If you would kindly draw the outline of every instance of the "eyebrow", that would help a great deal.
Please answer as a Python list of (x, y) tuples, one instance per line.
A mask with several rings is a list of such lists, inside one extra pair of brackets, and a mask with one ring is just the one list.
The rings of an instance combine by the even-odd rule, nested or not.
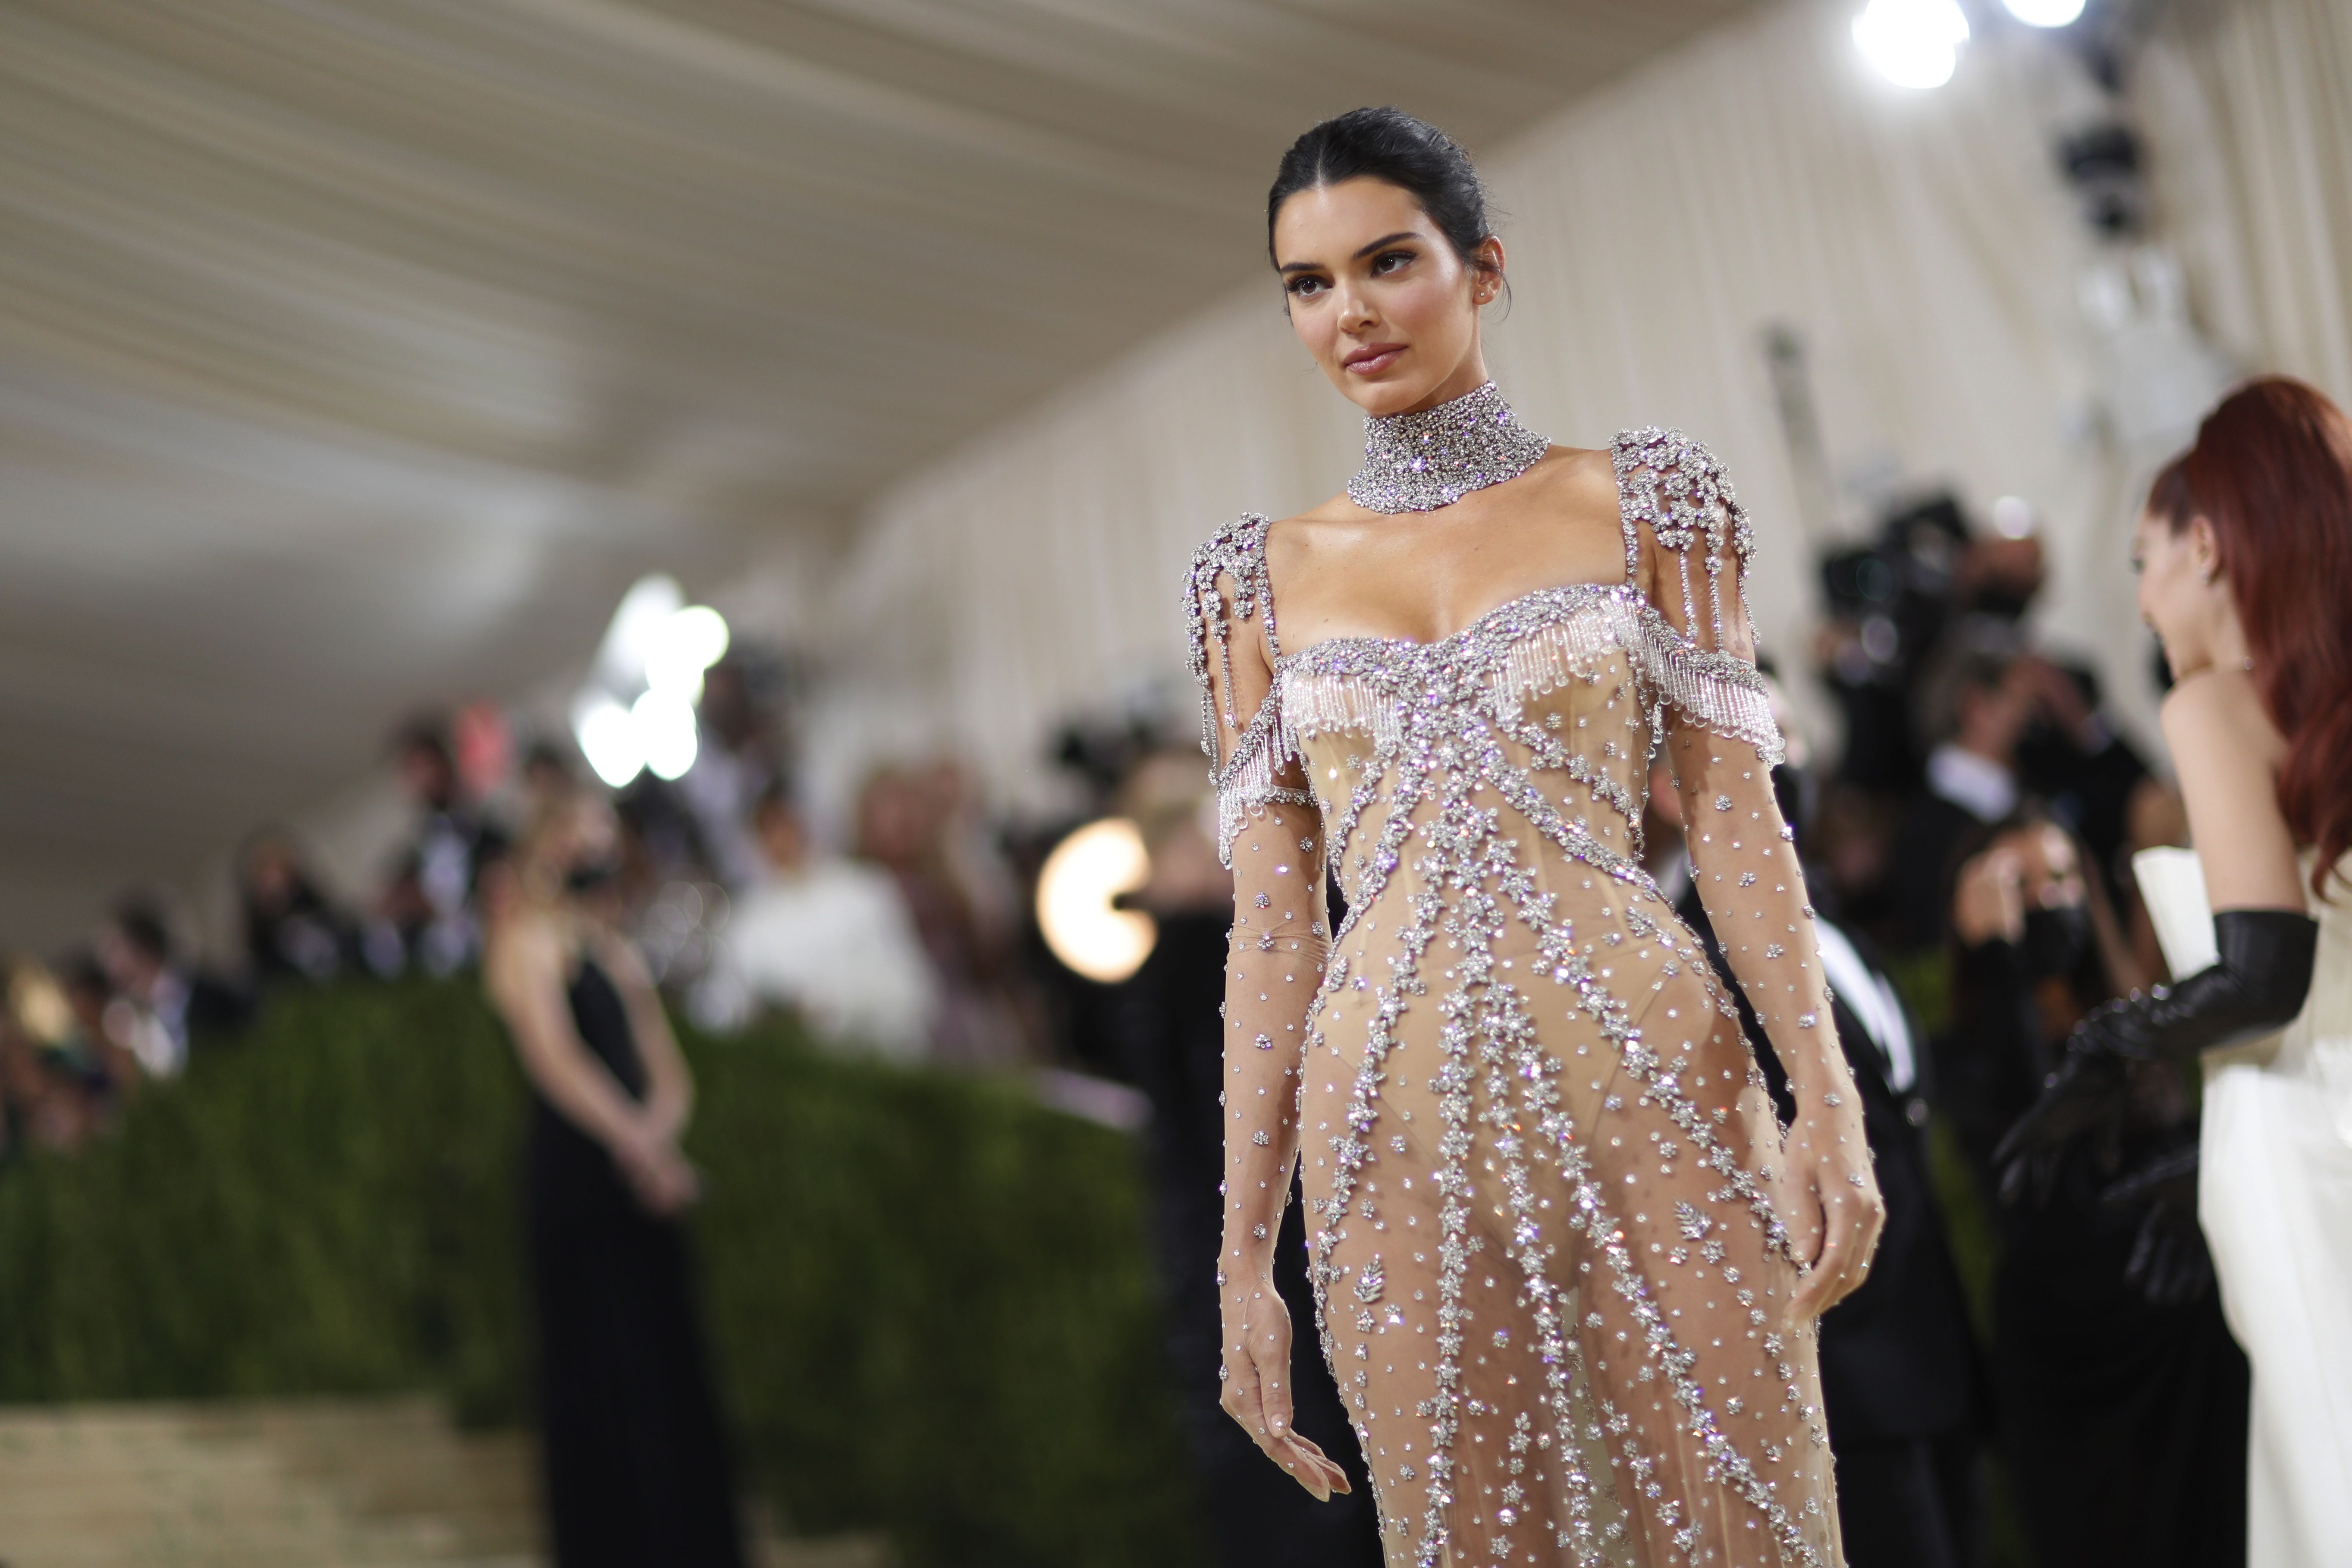
[[(1422, 237), (1415, 231), (1395, 231), (1367, 244), (1352, 254), (1349, 259), (1360, 259), (1400, 240), (1417, 239)], [(1281, 264), (1277, 270), (1284, 273), (1318, 268), (1319, 263), (1301, 261)]]

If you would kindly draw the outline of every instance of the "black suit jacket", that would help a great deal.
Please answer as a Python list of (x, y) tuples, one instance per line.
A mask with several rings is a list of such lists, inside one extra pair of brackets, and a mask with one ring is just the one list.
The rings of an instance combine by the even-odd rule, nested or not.
[[(1983, 1370), (1934, 1192), (1926, 1133), (1930, 1089), (1925, 1035), (1911, 1027), (1919, 1078), (1906, 1093), (1890, 1087), (1888, 1061), (1843, 998), (1833, 998), (1833, 1019), (1862, 1100), (1865, 1131), (1887, 1215), (1868, 1280), (1822, 1318), (1820, 1341), (1823, 1396), (1832, 1443), (1930, 1436), (1977, 1425), (1982, 1409)], [(1727, 964), (1694, 888), (1678, 901), (1678, 912), (1704, 945), (1738, 1002), (1743, 1027), (1785, 1120), (1791, 1112), (1784, 1072)]]

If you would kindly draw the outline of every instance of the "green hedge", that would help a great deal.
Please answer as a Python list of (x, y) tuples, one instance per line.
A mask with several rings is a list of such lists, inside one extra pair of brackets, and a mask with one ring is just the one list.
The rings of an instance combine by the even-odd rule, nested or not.
[[(838, 1062), (778, 1027), (737, 1040), (687, 1039), (701, 1093), (690, 1152), (708, 1179), (697, 1228), (719, 1373), (754, 1479), (804, 1531), (886, 1528), (911, 1563), (1171, 1565), (1196, 1561), (1191, 1495), (1168, 1406), (1133, 1146), (1122, 1137), (1043, 1110), (1008, 1085)], [(252, 1036), (204, 1051), (189, 1079), (141, 1098), (117, 1137), (71, 1158), (37, 1157), (0, 1171), (0, 1400), (245, 1396), (436, 1388), (476, 1424), (519, 1420), (529, 1412), (527, 1326), (516, 1226), (523, 1089), (509, 1047), (470, 984), (341, 988), (282, 997)]]

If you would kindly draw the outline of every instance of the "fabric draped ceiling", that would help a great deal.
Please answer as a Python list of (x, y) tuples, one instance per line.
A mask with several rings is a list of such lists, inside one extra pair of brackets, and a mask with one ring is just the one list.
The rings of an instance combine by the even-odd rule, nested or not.
[[(1867, 75), (1847, 32), (1857, 0), (1795, 0), (1721, 26), (1481, 160), (1503, 216), (1515, 302), (1489, 317), (1490, 360), (1524, 418), (1559, 442), (1596, 447), (1627, 425), (1675, 425), (1716, 448), (1757, 519), (1762, 544), (1751, 597), (1764, 642), (1792, 670), (1809, 668), (1819, 544), (1867, 531), (1874, 503), (1907, 489), (1949, 485), (1980, 515), (1999, 495), (2027, 497), (2042, 517), (2053, 569), (2041, 619), (2051, 643), (2095, 665), (2131, 726), (2151, 740), (2147, 645), (2134, 615), (2124, 543), (2147, 460), (2104, 434), (2098, 353), (2076, 302), (2076, 279), (2096, 248), (2053, 165), (2052, 137), (2094, 106), (2077, 68), (2041, 36), (1988, 26), (1946, 89), (1906, 93)], [(970, 755), (1000, 798), (1035, 807), (1052, 799), (1045, 739), (1072, 712), (1178, 697), (1183, 657), (1175, 584), (1191, 552), (1216, 523), (1247, 509), (1282, 515), (1329, 496), (1354, 468), (1360, 423), (1290, 338), (1273, 283), (1265, 279), (903, 481), (868, 509), (834, 598), (845, 673), (813, 736), (822, 800), (868, 761), (946, 739)], [(2251, 0), (2224, 8), (2175, 10), (2138, 62), (2129, 110), (2151, 142), (2161, 239), (2188, 265), (2194, 312), (2239, 370), (2289, 369), (2345, 398), (2352, 385), (2352, 8), (2336, 0)], [(1761, 346), (1773, 322), (1802, 336), (1830, 468), (1844, 480), (1835, 514), (1804, 522)], [(1823, 704), (1799, 679), (1795, 698), (1817, 721)]]
[(2295, 374), (2342, 399), (2352, 394), (2352, 6), (2342, 0), (2253, 0), (2191, 13), (2178, 41), (2153, 52), (2137, 85), (2168, 202), (2163, 220), (2190, 268), (2208, 329), (2246, 368)]

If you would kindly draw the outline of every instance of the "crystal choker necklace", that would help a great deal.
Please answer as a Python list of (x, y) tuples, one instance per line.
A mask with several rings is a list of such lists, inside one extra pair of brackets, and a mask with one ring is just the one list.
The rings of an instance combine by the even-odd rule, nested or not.
[(1365, 509), (1389, 514), (1432, 510), (1455, 502), (1468, 493), (1517, 478), (1546, 455), (1548, 441), (1519, 424), (1494, 382), (1489, 381), (1463, 396), (1422, 412), (1365, 418), (1364, 463), (1346, 487), (1350, 499)]

